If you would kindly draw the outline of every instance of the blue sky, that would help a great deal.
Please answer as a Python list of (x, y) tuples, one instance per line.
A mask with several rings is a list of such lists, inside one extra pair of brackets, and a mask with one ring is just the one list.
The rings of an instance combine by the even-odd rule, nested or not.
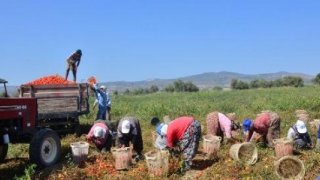
[(46, 75), (59, 74), (64, 76), (66, 65), (66, 58), (77, 49), (82, 49), (83, 55), (78, 74), (78, 81), (84, 81), (93, 74), (100, 81), (134, 81), (158, 78), (175, 78), (208, 72), (228, 71), (249, 74), (265, 73), (282, 71), (306, 73), (311, 75), (315, 75), (320, 72), (320, 1), (312, 0), (195, 0), (104, 0), (98, 1), (60, 0), (47, 0), (9, 1), (5, 0), (0, 2), (0, 44), (1, 64), (0, 77), (9, 81), (9, 85), (19, 85)]

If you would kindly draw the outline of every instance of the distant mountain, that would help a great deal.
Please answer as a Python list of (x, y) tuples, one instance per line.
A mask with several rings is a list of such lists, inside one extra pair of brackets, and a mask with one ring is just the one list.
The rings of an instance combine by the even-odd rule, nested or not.
[[(108, 89), (112, 91), (124, 91), (127, 89), (148, 88), (154, 85), (158, 86), (161, 89), (165, 88), (168, 85), (179, 79), (183, 81), (190, 81), (201, 89), (213, 88), (219, 86), (219, 87), (228, 88), (230, 87), (230, 83), (232, 79), (236, 79), (244, 81), (249, 82), (256, 79), (273, 80), (285, 77), (286, 76), (297, 76), (303, 79), (305, 84), (310, 84), (312, 79), (316, 76), (300, 73), (280, 72), (274, 73), (258, 74), (252, 75), (236, 73), (232, 72), (223, 71), (219, 72), (210, 72), (194, 75), (173, 79), (158, 79), (139, 81), (127, 82), (129, 81), (120, 81), (101, 83), (107, 85)], [(8, 89), (10, 95), (13, 95), (17, 93), (17, 88), (19, 87), (13, 86), (9, 86)], [(0, 92), (3, 92), (3, 87), (0, 85)]]
[(258, 74), (252, 75), (236, 73), (232, 72), (223, 71), (219, 72), (210, 72), (194, 75), (179, 78), (175, 79), (157, 79), (141, 81), (135, 81), (133, 82), (121, 81), (102, 83), (107, 85), (108, 88), (112, 91), (124, 91), (128, 89), (146, 88), (155, 85), (162, 89), (168, 85), (179, 79), (183, 81), (190, 81), (201, 89), (211, 88), (219, 86), (220, 87), (229, 88), (231, 80), (234, 79), (243, 80), (241, 81), (249, 82), (256, 79), (273, 80), (285, 77), (286, 76), (298, 76), (302, 78), (306, 84), (310, 84), (314, 76), (306, 74), (300, 73), (280, 72), (274, 73)]

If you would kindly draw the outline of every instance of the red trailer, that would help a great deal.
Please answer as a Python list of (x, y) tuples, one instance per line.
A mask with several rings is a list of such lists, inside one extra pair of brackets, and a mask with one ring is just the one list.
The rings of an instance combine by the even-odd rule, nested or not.
[(69, 133), (73, 133), (79, 129), (79, 116), (85, 114), (89, 113), (89, 102), (88, 84), (84, 83), (79, 84), (57, 85), (24, 85), (20, 86), (20, 97), (16, 98), (4, 97), (0, 99), (0, 162), (5, 159), (8, 149), (8, 143), (30, 143), (29, 153), (31, 161), (42, 167), (46, 167), (54, 164), (59, 160), (61, 153), (60, 135)]

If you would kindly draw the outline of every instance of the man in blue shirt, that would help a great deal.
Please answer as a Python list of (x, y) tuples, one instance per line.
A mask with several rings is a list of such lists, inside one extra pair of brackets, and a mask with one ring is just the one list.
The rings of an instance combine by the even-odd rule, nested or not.
[[(93, 107), (94, 110), (96, 106), (98, 103), (98, 111), (97, 115), (96, 120), (110, 120), (111, 118), (110, 114), (111, 106), (111, 99), (109, 93), (106, 92), (106, 87), (103, 85), (102, 85), (98, 88), (96, 84), (94, 84), (93, 87), (94, 90), (96, 95), (96, 99), (94, 104)], [(107, 117), (108, 114), (108, 119)]]

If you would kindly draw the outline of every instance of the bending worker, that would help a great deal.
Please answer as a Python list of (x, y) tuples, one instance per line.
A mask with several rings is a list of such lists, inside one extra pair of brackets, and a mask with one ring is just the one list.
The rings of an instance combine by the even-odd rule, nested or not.
[(117, 131), (118, 145), (121, 147), (129, 147), (130, 145), (130, 141), (133, 145), (133, 149), (137, 154), (135, 158), (136, 162), (137, 161), (144, 159), (142, 154), (143, 146), (142, 134), (140, 124), (138, 119), (134, 117), (123, 117), (119, 122)]
[(206, 119), (207, 125), (207, 133), (210, 134), (221, 137), (223, 142), (224, 135), (226, 136), (227, 140), (227, 142), (231, 142), (232, 143), (238, 141), (238, 140), (233, 137), (232, 136), (232, 131), (234, 131), (240, 129), (240, 125), (237, 124), (233, 121), (237, 118), (236, 117), (234, 113), (227, 114), (229, 115), (224, 115), (223, 113), (217, 112), (212, 112), (208, 114)]
[(268, 111), (264, 111), (256, 117), (256, 119), (251, 124), (249, 129), (249, 133), (246, 140), (248, 142), (250, 141), (254, 132), (255, 132), (261, 135), (263, 139), (263, 143), (267, 145), (269, 147), (273, 147), (274, 145), (273, 140), (279, 138), (280, 136), (280, 118), (278, 114), (274, 112)]
[(80, 49), (77, 50), (67, 58), (67, 66), (65, 78), (66, 80), (68, 79), (69, 71), (71, 70), (73, 74), (73, 81), (76, 82), (76, 78), (77, 70), (81, 60), (82, 52)]

